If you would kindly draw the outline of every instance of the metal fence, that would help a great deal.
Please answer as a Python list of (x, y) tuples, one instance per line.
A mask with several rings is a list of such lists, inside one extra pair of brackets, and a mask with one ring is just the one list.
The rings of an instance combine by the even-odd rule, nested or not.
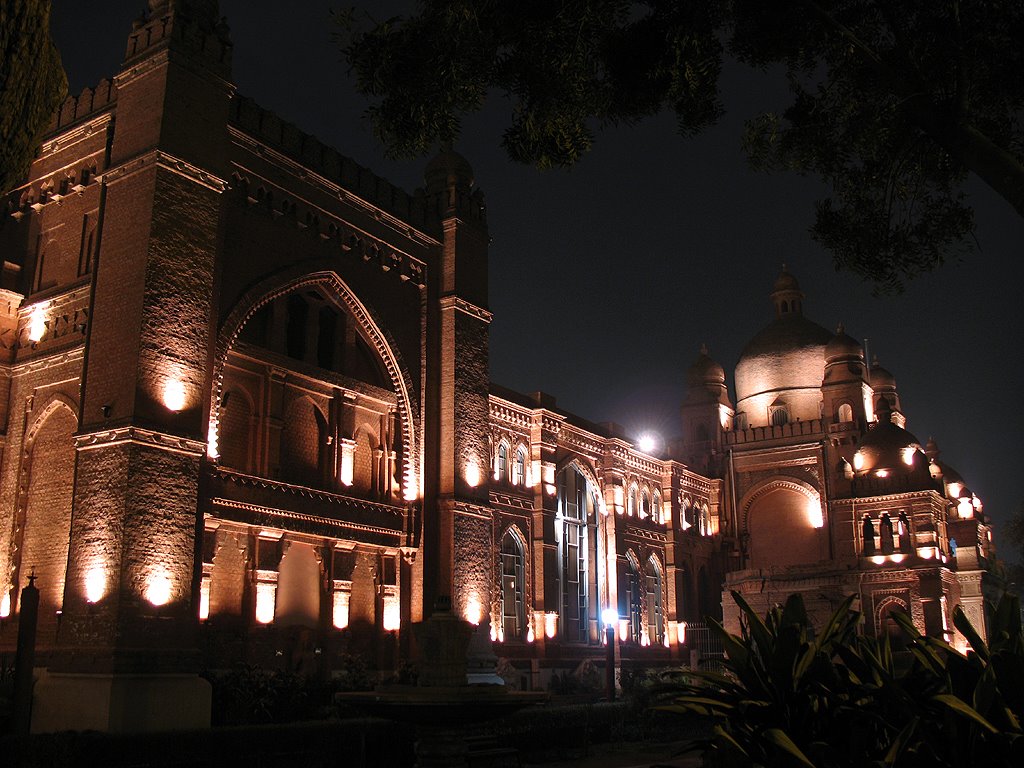
[(698, 669), (715, 671), (719, 672), (723, 670), (724, 649), (720, 637), (704, 622), (693, 622), (686, 625), (686, 642), (691, 651), (691, 666)]

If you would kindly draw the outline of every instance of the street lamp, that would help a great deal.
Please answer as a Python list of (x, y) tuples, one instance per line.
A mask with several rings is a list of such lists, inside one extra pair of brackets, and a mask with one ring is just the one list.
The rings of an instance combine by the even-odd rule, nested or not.
[(614, 626), (618, 619), (617, 611), (612, 608), (607, 608), (602, 611), (602, 620), (605, 626), (606, 658), (606, 697), (609, 702), (615, 701), (615, 631)]

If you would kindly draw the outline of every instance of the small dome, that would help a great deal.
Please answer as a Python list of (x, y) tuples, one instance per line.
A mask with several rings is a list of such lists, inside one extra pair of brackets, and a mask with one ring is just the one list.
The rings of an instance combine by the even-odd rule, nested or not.
[(709, 383), (724, 384), (726, 379), (724, 368), (710, 356), (706, 346), (702, 345), (696, 359), (689, 369), (687, 380), (689, 386), (698, 386)]
[(870, 372), (870, 382), (873, 388), (877, 389), (895, 389), (896, 385), (895, 378), (893, 374), (879, 364), (876, 357), (872, 364)]
[(473, 169), (467, 160), (449, 147), (446, 147), (426, 165), (424, 173), (424, 178), (428, 192), (439, 191), (451, 185), (463, 187), (472, 187), (474, 180)]
[(800, 287), (798, 281), (793, 275), (789, 273), (785, 265), (782, 266), (782, 271), (776, 280), (773, 286), (773, 292), (792, 291), (800, 291)]
[(860, 440), (853, 459), (854, 470), (858, 476), (872, 475), (883, 478), (894, 474), (905, 475), (927, 468), (928, 461), (916, 436), (892, 422), (892, 413), (883, 397), (884, 409), (879, 411), (877, 424)]
[(826, 361), (852, 357), (863, 357), (862, 349), (860, 344), (857, 340), (845, 333), (843, 326), (840, 324), (835, 335), (826, 345), (824, 355)]

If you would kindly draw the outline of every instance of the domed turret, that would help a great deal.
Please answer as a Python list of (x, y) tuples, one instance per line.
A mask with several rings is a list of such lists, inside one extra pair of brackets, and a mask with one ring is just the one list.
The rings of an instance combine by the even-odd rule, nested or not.
[(716, 361), (710, 357), (707, 346), (702, 343), (698, 356), (690, 368), (687, 375), (687, 383), (689, 387), (698, 387), (708, 384), (719, 384), (724, 385), (726, 380), (724, 368)]
[(427, 165), (424, 172), (424, 179), (428, 193), (440, 192), (452, 187), (468, 191), (474, 183), (474, 172), (468, 161), (449, 146), (442, 149)]
[(833, 337), (829, 331), (805, 318), (802, 313), (802, 293), (795, 278), (784, 269), (774, 286), (771, 297), (776, 309), (776, 319), (754, 336), (744, 349), (736, 368), (737, 410), (745, 413), (749, 427), (799, 420), (811, 420), (819, 417), (825, 346)]
[(849, 358), (863, 360), (863, 351), (859, 342), (855, 339), (846, 333), (842, 324), (840, 324), (837, 329), (835, 334), (825, 347), (824, 357), (826, 362), (834, 361), (838, 361)]
[(883, 398), (880, 403), (877, 424), (859, 442), (853, 458), (853, 466), (856, 478), (867, 478), (880, 481), (885, 480), (895, 489), (913, 490), (932, 487), (927, 458), (917, 438), (912, 434), (895, 423), (887, 401)]

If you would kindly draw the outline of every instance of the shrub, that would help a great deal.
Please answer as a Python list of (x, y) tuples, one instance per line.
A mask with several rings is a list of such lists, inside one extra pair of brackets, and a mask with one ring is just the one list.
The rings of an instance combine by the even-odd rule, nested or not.
[(1017, 598), (1005, 596), (994, 613), (989, 646), (982, 641), (959, 608), (953, 613), (956, 624), (975, 650), (965, 657), (941, 640), (921, 636), (908, 617), (897, 618), (908, 639), (909, 659), (899, 664), (887, 638), (868, 638), (856, 633), (861, 616), (851, 609), (852, 596), (836, 611), (819, 634), (814, 633), (799, 595), (790, 596), (784, 607), (771, 609), (763, 621), (736, 592), (732, 594), (742, 611), (741, 636), (730, 635), (718, 622), (711, 623), (724, 642), (727, 674), (694, 672), (692, 681), (678, 686), (673, 702), (664, 708), (708, 716), (714, 721), (713, 734), (699, 746), (705, 750), (705, 762), (712, 766), (792, 765), (825, 766), (899, 765), (908, 766), (1024, 766), (1024, 645)]

